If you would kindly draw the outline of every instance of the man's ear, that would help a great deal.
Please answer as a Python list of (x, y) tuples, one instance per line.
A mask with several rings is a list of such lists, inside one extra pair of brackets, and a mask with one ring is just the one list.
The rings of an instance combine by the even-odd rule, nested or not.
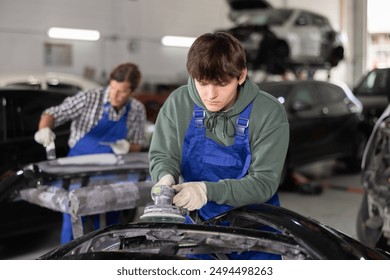
[(247, 73), (247, 68), (246, 68), (244, 69), (243, 69), (239, 78), (238, 82), (240, 86), (243, 84), (246, 79)]

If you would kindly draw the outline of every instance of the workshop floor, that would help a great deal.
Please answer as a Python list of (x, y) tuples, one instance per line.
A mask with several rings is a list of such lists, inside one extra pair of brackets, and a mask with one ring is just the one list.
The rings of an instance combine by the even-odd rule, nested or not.
[[(345, 171), (344, 167), (332, 161), (325, 161), (310, 165), (298, 169), (301, 173), (313, 179), (313, 182), (321, 184), (325, 190), (321, 194), (313, 195), (303, 194), (296, 192), (283, 191), (279, 192), (281, 204), (284, 207), (306, 216), (313, 218), (318, 221), (339, 230), (356, 239), (356, 228), (355, 230), (356, 219), (362, 196), (362, 189), (360, 181), (360, 173), (351, 174)], [(0, 246), (0, 259), (19, 260), (28, 260), (36, 258), (59, 245), (60, 228), (55, 228), (50, 231), (8, 241), (6, 245)]]

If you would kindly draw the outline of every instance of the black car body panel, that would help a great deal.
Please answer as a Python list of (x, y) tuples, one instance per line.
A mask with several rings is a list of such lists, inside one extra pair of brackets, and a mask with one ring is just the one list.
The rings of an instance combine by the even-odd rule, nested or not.
[[(227, 254), (234, 252), (259, 251), (280, 254), (286, 259), (343, 259), (389, 259), (389, 254), (365, 246), (353, 239), (312, 219), (306, 218), (296, 213), (281, 207), (264, 204), (257, 206), (256, 212), (247, 207), (237, 208), (227, 212), (211, 220), (205, 221), (201, 224), (161, 223), (134, 223), (111, 226), (104, 229), (92, 232), (51, 251), (39, 258), (44, 260), (57, 259), (192, 259), (194, 254), (208, 254), (217, 259), (225, 259)], [(259, 229), (265, 225), (274, 228), (278, 232), (273, 232)], [(229, 222), (231, 227), (219, 226), (221, 222)]]

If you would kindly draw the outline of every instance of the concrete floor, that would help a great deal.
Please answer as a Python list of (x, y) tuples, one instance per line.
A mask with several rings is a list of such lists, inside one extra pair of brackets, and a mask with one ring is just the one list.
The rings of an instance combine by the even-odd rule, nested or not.
[[(356, 219), (362, 196), (362, 189), (360, 181), (360, 173), (348, 173), (343, 166), (333, 161), (325, 161), (310, 165), (299, 169), (299, 172), (309, 177), (315, 182), (320, 184), (324, 187), (324, 191), (320, 194), (316, 195), (307, 195), (296, 192), (282, 191), (279, 192), (281, 205), (300, 214), (314, 219), (324, 224), (339, 230), (348, 235), (356, 239)], [(24, 238), (19, 238), (14, 240), (10, 239), (0, 252), (0, 259), (19, 260), (28, 260), (37, 258), (51, 249), (59, 245), (60, 228), (58, 227), (49, 232), (40, 233)]]

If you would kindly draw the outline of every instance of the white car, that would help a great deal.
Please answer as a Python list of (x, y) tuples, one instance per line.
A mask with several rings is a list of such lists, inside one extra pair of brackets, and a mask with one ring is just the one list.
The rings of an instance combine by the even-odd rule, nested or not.
[[(243, 1), (231, 0), (229, 3), (231, 7), (230, 18), (235, 24), (235, 26), (225, 31), (231, 33), (241, 41), (247, 53), (248, 68), (253, 69), (262, 69), (272, 74), (283, 74), (287, 68), (293, 70), (303, 65), (319, 68), (328, 68), (336, 66), (344, 57), (344, 50), (341, 37), (332, 27), (329, 21), (325, 16), (303, 9), (296, 9), (288, 8), (278, 9), (270, 7), (260, 8), (256, 6), (251, 6), (255, 1)], [(239, 9), (233, 5), (236, 1), (242, 3)], [(242, 4), (247, 3), (247, 6)]]
[(0, 74), (0, 87), (32, 88), (36, 89), (40, 89), (59, 90), (74, 93), (84, 90), (100, 87), (98, 83), (76, 75), (61, 73), (47, 72), (49, 73), (27, 73), (5, 74)]

